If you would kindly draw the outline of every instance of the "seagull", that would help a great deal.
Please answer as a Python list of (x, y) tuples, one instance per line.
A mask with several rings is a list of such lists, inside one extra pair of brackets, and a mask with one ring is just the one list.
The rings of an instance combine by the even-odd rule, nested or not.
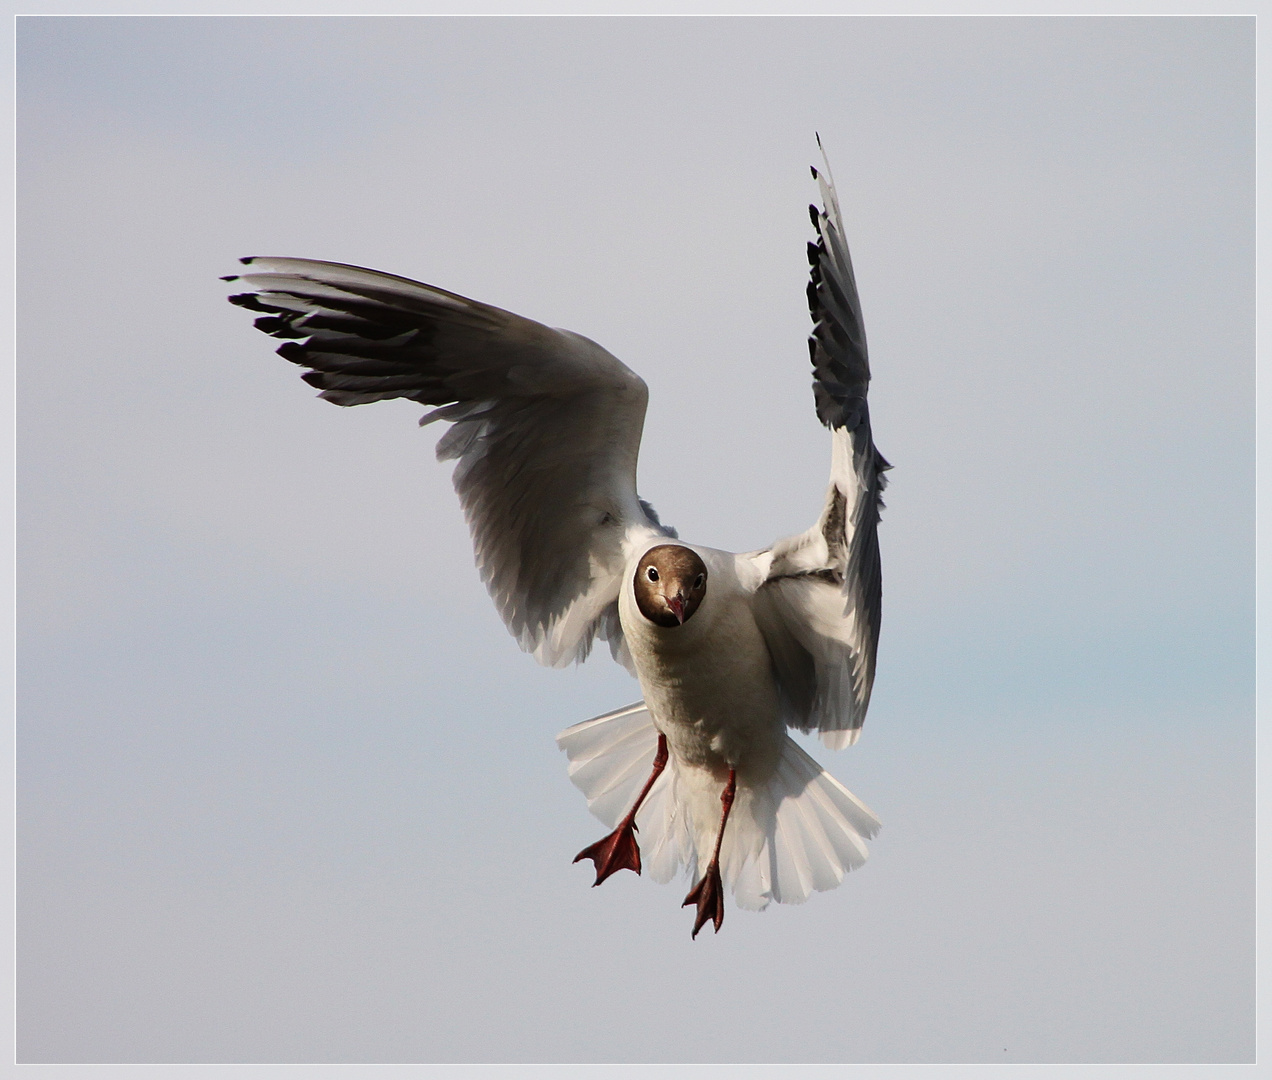
[(812, 168), (822, 203), (808, 208), (818, 239), (808, 244), (813, 388), (817, 418), (831, 431), (831, 475), (820, 517), (811, 528), (742, 555), (684, 542), (637, 493), (637, 461), (648, 396), (644, 381), (600, 345), (583, 337), (417, 281), (351, 265), (296, 258), (245, 257), (231, 303), (258, 313), (255, 328), (284, 341), (277, 354), (304, 369), (303, 379), (340, 407), (401, 397), (433, 407), (419, 423), (449, 422), (435, 449), (439, 461), (454, 460), (453, 482), (470, 528), (479, 572), (501, 616), (521, 647), (543, 664), (558, 667), (585, 660), (598, 637), (640, 683), (643, 700), (566, 729), (556, 738), (593, 813), (613, 831), (575, 856), (593, 862), (596, 886), (624, 868), (666, 883), (682, 868), (693, 885), (682, 905), (695, 907), (694, 938), (709, 920), (719, 933), (727, 887), (743, 910), (804, 901), (813, 891), (834, 888), (867, 858), (866, 842), (880, 829), (877, 817), (796, 743), (786, 731), (817, 732), (827, 748), (840, 749), (858, 740), (871, 695), (880, 625), (881, 577), (877, 529), (888, 464), (873, 443), (867, 400), (870, 371), (860, 301), (825, 151), (822, 169)]

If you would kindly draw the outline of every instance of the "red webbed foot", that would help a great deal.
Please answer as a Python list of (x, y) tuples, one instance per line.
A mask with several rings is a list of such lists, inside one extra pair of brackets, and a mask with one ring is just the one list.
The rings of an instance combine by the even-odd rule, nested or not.
[(719, 932), (724, 916), (724, 891), (717, 861), (713, 860), (708, 866), (707, 871), (697, 885), (687, 895), (682, 906), (697, 905), (697, 913), (692, 935), (694, 939), (700, 929), (709, 921), (713, 922), (715, 932)]
[(621, 869), (630, 869), (639, 875), (641, 871), (641, 860), (638, 846), (634, 835), (635, 827), (629, 816), (612, 833), (581, 851), (572, 862), (576, 863), (586, 858), (593, 859), (597, 875), (592, 887), (596, 886)]
[(692, 935), (693, 939), (709, 919), (714, 923), (714, 929), (717, 934), (723, 922), (724, 910), (724, 893), (719, 867), (719, 859), (725, 830), (736, 791), (736, 771), (730, 767), (726, 785), (721, 795), (722, 814), (713, 854), (703, 877), (687, 896), (682, 906), (697, 905), (697, 915)]
[(636, 830), (635, 817), (643, 802), (668, 762), (668, 750), (666, 738), (660, 732), (651, 774), (628, 813), (611, 834), (580, 852), (572, 862), (576, 863), (586, 858), (593, 860), (597, 875), (593, 888), (620, 869), (630, 869), (639, 875), (641, 871), (641, 858), (634, 834)]

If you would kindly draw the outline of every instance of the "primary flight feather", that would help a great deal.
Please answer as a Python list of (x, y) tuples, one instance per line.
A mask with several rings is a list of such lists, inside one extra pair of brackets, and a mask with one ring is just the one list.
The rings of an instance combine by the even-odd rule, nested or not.
[(880, 619), (881, 578), (877, 530), (887, 463), (873, 444), (867, 400), (870, 373), (859, 297), (829, 169), (815, 170), (822, 205), (809, 207), (818, 241), (809, 244), (811, 345), (816, 415), (832, 433), (831, 477), (821, 515), (813, 527), (760, 551), (736, 554), (682, 542), (636, 492), (637, 459), (648, 395), (645, 382), (602, 347), (582, 337), (416, 281), (349, 265), (293, 258), (247, 258), (232, 303), (260, 313), (255, 327), (286, 342), (278, 349), (328, 401), (347, 407), (400, 396), (433, 407), (419, 423), (450, 422), (436, 449), (438, 460), (455, 460), (454, 483), (473, 537), (478, 569), (501, 615), (521, 647), (551, 667), (585, 659), (598, 636), (641, 683), (644, 701), (571, 727), (558, 736), (574, 781), (613, 832), (575, 857), (594, 861), (597, 884), (624, 867), (667, 882), (682, 866), (695, 883), (684, 903), (696, 907), (694, 936), (709, 920), (720, 930), (726, 886), (741, 907), (758, 909), (833, 887), (867, 856), (865, 842), (880, 826), (873, 814), (786, 735), (787, 727), (816, 733), (835, 750), (857, 740), (873, 686)]

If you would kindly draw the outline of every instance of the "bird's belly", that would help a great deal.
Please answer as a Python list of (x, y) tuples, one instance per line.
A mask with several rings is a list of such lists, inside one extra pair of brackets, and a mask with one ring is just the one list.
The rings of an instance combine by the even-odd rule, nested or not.
[(756, 631), (755, 640), (731, 641), (701, 648), (653, 650), (636, 661), (645, 699), (655, 725), (666, 735), (674, 753), (683, 763), (720, 773), (734, 767), (751, 780), (766, 777), (779, 759), (785, 730), (779, 717), (777, 689), (768, 653)]

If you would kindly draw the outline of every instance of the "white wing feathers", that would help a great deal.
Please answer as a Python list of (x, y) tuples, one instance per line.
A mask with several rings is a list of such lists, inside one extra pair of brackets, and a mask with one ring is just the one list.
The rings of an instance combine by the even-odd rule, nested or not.
[(768, 571), (756, 595), (756, 615), (774, 660), (789, 725), (806, 731), (819, 730), (824, 744), (837, 750), (856, 741), (865, 716), (873, 684), (880, 619), (881, 581), (877, 528), (888, 464), (872, 443), (867, 396), (870, 373), (861, 309), (834, 188), (828, 170), (812, 172), (819, 182), (823, 208), (809, 207), (819, 240), (808, 248), (811, 270), (808, 297), (814, 328), (809, 340), (817, 414), (833, 435), (831, 475), (825, 506), (817, 524), (806, 532), (778, 542), (769, 550), (750, 557)]
[(278, 354), (307, 370), (303, 379), (322, 390), (321, 397), (346, 407), (398, 396), (437, 407), (420, 421), (447, 420), (453, 425), (437, 444), (438, 459), (456, 459), (454, 482), (472, 533), (480, 573), (500, 613), (521, 646), (545, 664), (560, 666), (586, 656), (596, 635), (608, 640), (616, 658), (629, 664), (615, 605), (628, 545), (651, 535), (672, 535), (636, 494), (636, 464), (647, 399), (645, 382), (605, 350), (590, 340), (418, 282), (354, 266), (302, 259), (249, 258), (249, 272), (226, 280), (242, 281), (253, 290), (230, 298), (240, 306), (263, 313), (256, 328), (286, 341)]

